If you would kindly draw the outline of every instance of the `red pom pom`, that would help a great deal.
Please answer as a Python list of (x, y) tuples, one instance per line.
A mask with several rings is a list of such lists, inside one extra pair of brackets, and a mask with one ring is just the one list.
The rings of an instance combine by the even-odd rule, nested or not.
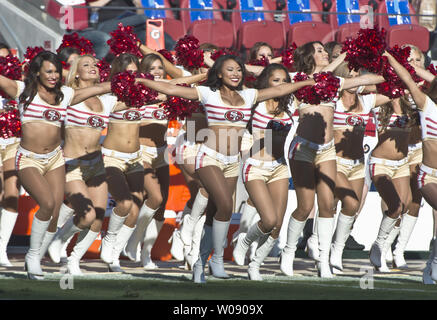
[(63, 40), (61, 44), (57, 50), (56, 51), (58, 54), (63, 48), (67, 47), (71, 47), (76, 48), (79, 52), (80, 56), (81, 55), (89, 54), (95, 56), (95, 52), (93, 48), (93, 45), (91, 41), (83, 37), (79, 37), (79, 36), (76, 32), (71, 34), (66, 34), (63, 36)]
[(159, 53), (163, 56), (164, 56), (164, 58), (173, 64), (175, 64), (175, 59), (172, 53), (169, 51), (165, 49), (158, 50)]
[(203, 61), (203, 51), (199, 47), (199, 43), (198, 39), (191, 35), (187, 35), (178, 40), (175, 46), (175, 48), (177, 63), (188, 69), (199, 68), (204, 66)]
[(343, 44), (342, 52), (346, 52), (345, 62), (347, 60), (349, 69), (357, 71), (362, 68), (366, 69), (371, 72), (380, 74), (383, 62), (382, 59), (382, 55), (387, 47), (385, 39), (386, 33), (385, 28), (380, 30), (376, 25), (374, 29), (359, 29), (357, 38), (348, 38)]
[(117, 29), (109, 34), (113, 37), (107, 41), (107, 42), (110, 47), (111, 52), (116, 56), (117, 56), (123, 53), (129, 53), (135, 55), (141, 59), (142, 55), (138, 47), (139, 40), (136, 34), (131, 30), (133, 30), (131, 26), (124, 27), (122, 23), (119, 23)]
[[(323, 102), (328, 102), (333, 100), (337, 95), (340, 84), (340, 79), (336, 77), (330, 72), (323, 72), (319, 73), (314, 73), (314, 79), (316, 84), (312, 86), (306, 86), (294, 92), (295, 97), (299, 100), (304, 102), (308, 104), (317, 105)], [(304, 81), (309, 79), (309, 76), (301, 72), (296, 74), (293, 78), (294, 82)]]
[[(10, 54), (5, 57), (0, 57), (0, 74), (12, 80), (21, 80), (22, 76), (22, 65), (19, 59), (11, 54)], [(10, 98), (4, 91), (0, 90), (0, 95), (5, 98)]]
[(291, 46), (287, 49), (281, 52), (282, 62), (282, 63), (289, 71), (293, 70), (294, 56), (294, 52), (297, 47), (297, 45), (293, 42)]
[(109, 80), (110, 73), (111, 69), (111, 66), (104, 58), (97, 63), (97, 65), (99, 69), (100, 78), (100, 82), (104, 82)]
[(135, 83), (135, 78), (145, 78), (153, 80), (153, 76), (149, 74), (133, 73), (129, 71), (125, 71), (117, 74), (112, 78), (111, 83), (111, 91), (117, 96), (120, 101), (124, 102), (127, 106), (139, 108), (150, 103), (152, 101), (156, 100), (158, 93), (140, 83)]
[(315, 94), (319, 97), (320, 101), (327, 102), (331, 101), (337, 96), (338, 90), (340, 86), (340, 79), (336, 77), (330, 72), (323, 72), (319, 73), (315, 73), (313, 76), (316, 83), (313, 87)]
[(25, 75), (28, 71), (29, 66), (34, 57), (38, 54), (43, 51), (46, 51), (41, 47), (27, 47), (26, 53), (24, 55), (24, 59), (22, 63), (23, 67), (24, 65), (23, 71)]
[(225, 55), (238, 55), (235, 52), (229, 49), (226, 48), (224, 49), (215, 50), (211, 55), (211, 59), (214, 61), (216, 61), (220, 56)]
[(4, 139), (7, 139), (13, 137), (20, 137), (21, 133), (21, 124), (20, 117), (18, 109), (14, 108), (11, 109), (0, 113), (0, 137)]
[(392, 99), (398, 98), (404, 95), (405, 93), (404, 89), (402, 87), (398, 86), (392, 82), (386, 81), (386, 82), (379, 84), (376, 85), (377, 89), (377, 92), (386, 96)]
[[(382, 75), (387, 81), (377, 86), (378, 92), (387, 96), (393, 99), (404, 95), (406, 87), (403, 81), (399, 77), (390, 64), (387, 59), (387, 57), (383, 57), (383, 62)], [(397, 45), (387, 50), (410, 74), (415, 82), (419, 82), (422, 80), (417, 75), (414, 68), (409, 64), (408, 60), (410, 53), (411, 48), (409, 47), (401, 48)]]
[[(167, 100), (160, 105), (164, 110), (169, 120), (174, 120), (178, 119), (183, 120), (187, 117), (191, 117), (192, 113), (198, 112), (201, 110), (201, 106), (200, 102), (173, 96), (170, 96)], [(184, 84), (177, 84), (179, 85), (189, 87), (188, 85)]]
[(434, 75), (436, 76), (437, 75), (437, 71), (434, 65), (432, 64), (430, 64), (427, 69), (429, 71)]
[(249, 61), (248, 64), (251, 65), (257, 66), (261, 66), (265, 67), (269, 65), (270, 64), (269, 59), (263, 56), (262, 58)]
[[(315, 96), (314, 91), (312, 86), (306, 86), (294, 92), (294, 96), (295, 96), (297, 100), (302, 101), (309, 104), (317, 104), (320, 102)], [(296, 82), (304, 81), (309, 79), (309, 76), (303, 72), (299, 72), (298, 74), (297, 72), (293, 78), (293, 81)]]

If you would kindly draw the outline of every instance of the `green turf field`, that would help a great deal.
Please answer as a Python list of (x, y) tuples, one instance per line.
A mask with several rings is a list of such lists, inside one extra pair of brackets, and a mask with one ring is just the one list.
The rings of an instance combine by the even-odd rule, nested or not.
[[(413, 299), (428, 300), (437, 298), (437, 286), (422, 285), (420, 277), (383, 275), (375, 275), (373, 282), (373, 289), (361, 289), (360, 284), (361, 277), (338, 276), (334, 279), (322, 280), (314, 276), (299, 276), (291, 278), (283, 276), (266, 276), (264, 282), (253, 282), (239, 277), (231, 280), (209, 279), (206, 285), (200, 285), (192, 283), (187, 275), (177, 276), (162, 275), (161, 277), (154, 276), (128, 275), (111, 275), (107, 274), (74, 278), (72, 282), (68, 283), (62, 274), (49, 274), (44, 281), (28, 281), (25, 276), (0, 279), (0, 299), (60, 299), (73, 300), (78, 299), (121, 300), (125, 299), (166, 300), (285, 300), (314, 299), (323, 300), (364, 299), (387, 299), (392, 300)], [(370, 282), (366, 281), (368, 287)]]

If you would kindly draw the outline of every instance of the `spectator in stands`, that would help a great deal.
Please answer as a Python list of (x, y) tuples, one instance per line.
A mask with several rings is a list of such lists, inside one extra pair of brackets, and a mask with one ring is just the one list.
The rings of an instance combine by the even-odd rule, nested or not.
[(0, 43), (0, 56), (5, 57), (11, 53), (10, 50), (9, 46), (8, 45), (4, 43)]

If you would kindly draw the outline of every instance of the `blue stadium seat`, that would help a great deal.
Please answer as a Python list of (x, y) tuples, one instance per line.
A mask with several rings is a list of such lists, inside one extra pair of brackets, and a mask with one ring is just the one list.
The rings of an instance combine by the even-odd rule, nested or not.
[[(417, 17), (413, 16), (378, 15), (376, 19), (379, 25), (387, 30), (387, 41), (389, 46), (407, 44), (411, 44), (417, 46), (424, 52), (428, 51), (429, 47), (429, 32), (426, 28), (419, 25)], [(408, 0), (386, 0), (379, 3), (377, 13), (386, 13), (391, 14), (395, 13), (408, 14), (415, 14), (415, 12)]]

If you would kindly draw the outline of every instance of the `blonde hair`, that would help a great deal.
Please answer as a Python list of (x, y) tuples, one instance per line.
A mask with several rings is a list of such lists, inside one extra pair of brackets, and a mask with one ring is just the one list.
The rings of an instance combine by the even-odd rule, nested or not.
[[(86, 55), (82, 55), (74, 59), (74, 60), (71, 64), (71, 66), (68, 75), (67, 74), (65, 85), (75, 89), (79, 88), (79, 80), (77, 76), (77, 72), (79, 64), (79, 62), (83, 59), (87, 57), (91, 58), (95, 61), (97, 61), (97, 60), (94, 56), (87, 54)], [(98, 81), (99, 80), (95, 81), (98, 82)]]
[(402, 49), (406, 47), (410, 47), (411, 49), (410, 55), (412, 51), (416, 51), (420, 56), (422, 66), (424, 69), (425, 62), (425, 58), (424, 54), (417, 46), (410, 44), (405, 44), (401, 46)]

